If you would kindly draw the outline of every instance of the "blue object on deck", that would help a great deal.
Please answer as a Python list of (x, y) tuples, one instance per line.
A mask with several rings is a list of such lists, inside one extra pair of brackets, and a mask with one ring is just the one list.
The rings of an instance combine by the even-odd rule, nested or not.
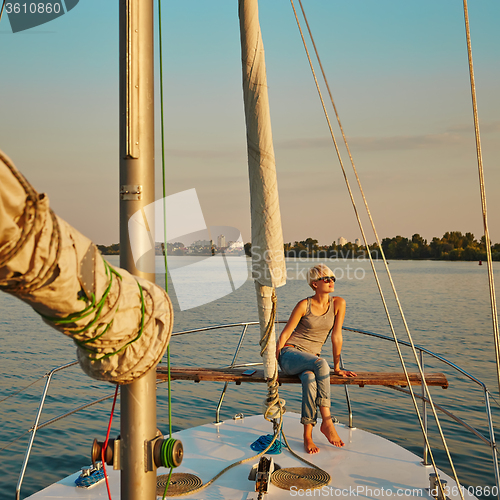
[[(274, 438), (274, 435), (269, 434), (261, 436), (254, 442), (250, 445), (251, 449), (257, 452), (260, 452), (266, 449)], [(282, 443), (280, 438), (277, 438), (271, 447), (266, 453), (269, 454), (280, 454), (282, 450)]]

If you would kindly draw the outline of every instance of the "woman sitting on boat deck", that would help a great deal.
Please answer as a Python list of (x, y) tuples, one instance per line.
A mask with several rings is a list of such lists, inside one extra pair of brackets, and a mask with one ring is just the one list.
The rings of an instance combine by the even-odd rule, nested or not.
[(322, 347), (331, 331), (334, 366), (334, 374), (344, 377), (352, 377), (357, 375), (353, 372), (340, 369), (340, 357), (342, 345), (342, 328), (347, 304), (343, 298), (329, 295), (334, 289), (335, 277), (330, 269), (324, 264), (319, 264), (308, 270), (307, 282), (315, 292), (313, 296), (300, 301), (295, 307), (277, 343), (276, 357), (284, 373), (290, 375), (298, 375), (302, 383), (302, 409), (301, 422), (304, 426), (304, 447), (309, 454), (318, 453), (319, 449), (312, 440), (312, 432), (317, 419), (317, 405), (322, 417), (321, 431), (331, 444), (340, 447), (345, 446), (337, 433), (331, 418), (330, 407), (330, 367), (327, 361), (320, 357)]

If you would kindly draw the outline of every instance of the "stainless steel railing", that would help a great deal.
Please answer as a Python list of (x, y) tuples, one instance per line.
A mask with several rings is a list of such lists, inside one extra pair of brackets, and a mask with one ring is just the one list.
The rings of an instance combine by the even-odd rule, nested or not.
[[(486, 415), (488, 424), (489, 439), (456, 415), (439, 405), (434, 404), (435, 408), (450, 417), (490, 447), (493, 461), (495, 478), (500, 497), (500, 474), (490, 402), (490, 394), (485, 384), (481, 381), (449, 360), (421, 346), (414, 345), (419, 354), (419, 360), (423, 371), (424, 369), (424, 354), (429, 356), (447, 365), (483, 389)], [(244, 322), (196, 329), (174, 333), (173, 336), (204, 332), (215, 329), (241, 327), (243, 328), (232, 362), (228, 367), (239, 367), (254, 366), (258, 363), (234, 365), (236, 360), (249, 326), (259, 325), (259, 322)], [(344, 326), (343, 330), (364, 335), (395, 343), (394, 338), (376, 333)], [(424, 387), (422, 384), (422, 395), (414, 395), (422, 400), (422, 415), (425, 432), (427, 432), (427, 406), (430, 402), (425, 396)], [(353, 428), (353, 415), (352, 404), (347, 385), (344, 385), (349, 418), (349, 427)], [(226, 381), (217, 406), (215, 423), (219, 423), (221, 406), (228, 386)], [(422, 465), (428, 465), (428, 450), (424, 440)], [(398, 340), (399, 345), (411, 347), (410, 343), (402, 340)], [(410, 395), (408, 390), (396, 387), (391, 388)], [(286, 323), (286, 321), (278, 321), (277, 323)]]
[[(429, 356), (447, 365), (480, 387), (484, 393), (485, 408), (488, 425), (489, 439), (473, 427), (468, 424), (462, 419), (440, 405), (434, 404), (435, 408), (457, 422), (491, 448), (496, 482), (496, 486), (500, 491), (500, 475), (490, 403), (490, 394), (485, 384), (469, 373), (445, 358), (421, 346), (415, 345), (420, 357), (420, 363), (424, 371), (424, 354)], [(28, 430), (31, 434), (26, 451), (16, 489), (16, 500), (20, 500), (20, 491), (37, 430), (100, 402), (113, 397), (113, 395), (109, 395), (90, 402), (40, 424), (40, 419), (53, 375), (58, 372), (76, 365), (77, 361), (54, 368), (45, 375), (47, 379), (43, 390), (33, 426)], [(263, 363), (236, 363), (249, 327), (260, 325), (257, 321), (236, 323), (212, 326), (172, 333), (172, 337), (198, 333), (219, 329), (226, 329), (240, 327), (242, 330), (231, 363), (226, 368), (259, 366)], [(392, 337), (344, 326), (344, 330), (369, 336), (386, 341), (395, 342)], [(215, 424), (220, 423), (220, 413), (222, 405), (229, 383), (225, 382), (215, 413)], [(346, 400), (349, 416), (349, 427), (353, 428), (353, 415), (352, 404), (347, 385), (345, 387)], [(427, 406), (429, 402), (426, 398), (422, 386), (422, 395), (414, 395), (422, 400), (424, 426), (427, 431)], [(423, 457), (423, 464), (427, 466), (427, 459), (428, 451), (424, 442)], [(407, 389), (396, 387), (390, 387), (402, 393), (411, 394)], [(411, 343), (398, 339), (398, 344), (411, 348)], [(286, 323), (284, 320), (277, 323)]]

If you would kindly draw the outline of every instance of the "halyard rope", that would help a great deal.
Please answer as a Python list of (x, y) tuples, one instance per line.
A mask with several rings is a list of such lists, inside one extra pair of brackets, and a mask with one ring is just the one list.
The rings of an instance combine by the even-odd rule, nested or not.
[[(334, 145), (357, 220), (367, 250), (371, 265), (388, 320), (405, 376), (407, 380), (415, 410), (430, 457), (434, 470), (438, 474), (437, 468), (428, 439), (427, 433), (419, 411), (417, 402), (409, 380), (409, 376), (406, 367), (399, 345), (397, 337), (383, 293), (375, 266), (369, 249), (369, 245), (359, 216), (354, 198), (345, 170), (340, 153), (322, 95), (303, 33), (293, 1), (290, 0), (312, 73)], [(463, 494), (443, 432), (439, 422), (436, 410), (419, 361), (418, 357), (393, 281), (370, 213), (352, 157), (349, 151), (352, 165), (365, 203), (369, 218), (377, 240), (389, 279), (415, 358), (421, 377), (422, 383), (426, 391), (447, 456), (462, 499), (464, 500)], [(349, 152), (346, 138), (343, 132), (337, 111), (332, 98), (332, 102), (346, 146)], [(298, 0), (312, 40), (312, 36), (301, 0)], [(440, 490), (444, 497), (444, 492), (440, 479), (439, 482)], [(325, 82), (327, 81), (324, 71), (322, 69)], [(317, 56), (319, 61), (318, 53), (313, 41)]]
[[(167, 238), (166, 213), (166, 181), (165, 152), (163, 98), (163, 75), (162, 42), (162, 29), (161, 0), (158, 0), (158, 15), (159, 37), (158, 43), (159, 47), (159, 63), (160, 95), (160, 113), (161, 117), (160, 121), (161, 127), (162, 171), (163, 213), (163, 251), (165, 271), (165, 291), (168, 293)], [(170, 442), (172, 439), (172, 399), (171, 373), (170, 342), (167, 347), (167, 370), (168, 392), (168, 410), (169, 432)], [(174, 468), (173, 465), (170, 469), (163, 493), (162, 500), (164, 500), (168, 490)]]
[(470, 30), (468, 13), (467, 0), (463, 0), (463, 4), (467, 46), (471, 92), (475, 133), (476, 143), (476, 150), (478, 169), (480, 193), (482, 208), (482, 214), (487, 258), (488, 280), (489, 284), (490, 302), (492, 317), (493, 329), (499, 391), (500, 391), (500, 338), (498, 320), (498, 315), (495, 290), (491, 250), (491, 243), (488, 230), (486, 197), (481, 145), (475, 85), (471, 44)]

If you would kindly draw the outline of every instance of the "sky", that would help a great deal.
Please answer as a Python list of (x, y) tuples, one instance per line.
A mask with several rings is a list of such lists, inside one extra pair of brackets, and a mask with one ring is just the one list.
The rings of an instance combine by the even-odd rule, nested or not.
[[(429, 240), (448, 231), (473, 232), (478, 239), (483, 233), (463, 15), (462, 0), (302, 0), (380, 237), (407, 236), (417, 233)], [(114, 0), (82, 0), (70, 11), (52, 22), (13, 34), (6, 15), (0, 23), (0, 147), (39, 191), (48, 193), (54, 211), (99, 245), (118, 242), (119, 179), (118, 128), (118, 2)], [(245, 242), (251, 240), (244, 112), (242, 102), (239, 27), (236, 0), (162, 1), (164, 94), (167, 195), (195, 187), (208, 225), (238, 227)], [(284, 240), (289, 243), (310, 237), (328, 245), (342, 236), (351, 241), (361, 236), (317, 95), (289, 0), (261, 0), (260, 17), (265, 51)], [(468, 0), (491, 239), (500, 243), (500, 29), (500, 2), (496, 0)], [(160, 103), (156, 99), (156, 136), (157, 198), (161, 198)], [(343, 156), (352, 188), (356, 185), (347, 155)], [(375, 241), (363, 215), (369, 243)], [(363, 209), (359, 194), (354, 194), (359, 210)]]

